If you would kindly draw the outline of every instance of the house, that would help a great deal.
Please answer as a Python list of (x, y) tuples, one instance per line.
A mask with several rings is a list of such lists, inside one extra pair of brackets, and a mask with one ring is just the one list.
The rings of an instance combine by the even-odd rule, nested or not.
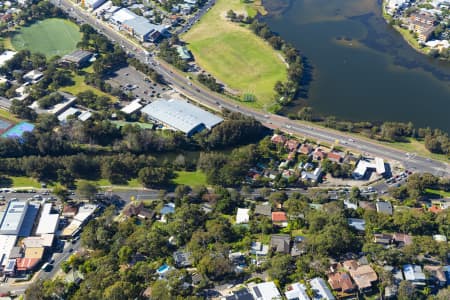
[(37, 70), (34, 70), (30, 71), (23, 76), (24, 81), (32, 83), (36, 83), (42, 79), (44, 75), (43, 73)]
[(341, 152), (336, 151), (332, 151), (327, 154), (327, 158), (331, 161), (337, 163), (342, 163), (343, 160), (345, 156), (345, 154)]
[(221, 297), (220, 299), (223, 300), (254, 300), (254, 299), (251, 293), (245, 288), (238, 291), (233, 291), (231, 295)]
[(322, 170), (321, 167), (316, 167), (312, 172), (306, 171), (302, 171), (301, 174), (301, 178), (304, 180), (314, 182), (318, 182), (320, 179), (322, 174)]
[(79, 68), (85, 67), (89, 62), (93, 55), (93, 53), (89, 51), (83, 50), (75, 50), (75, 51), (62, 57), (59, 62), (63, 65), (74, 65), (78, 67)]
[(378, 213), (380, 213), (388, 215), (392, 215), (393, 211), (393, 208), (390, 202), (386, 201), (377, 201), (376, 204), (376, 209)]
[(307, 293), (307, 288), (304, 284), (300, 283), (294, 283), (287, 286), (286, 289), (285, 295), (287, 300), (310, 300), (310, 298)]
[(349, 269), (349, 272), (359, 290), (362, 292), (366, 292), (371, 291), (372, 287), (372, 284), (376, 282), (378, 278), (377, 274), (370, 265), (357, 265), (359, 266), (355, 269)]
[(287, 140), (285, 144), (285, 148), (290, 152), (293, 152), (297, 150), (299, 146), (299, 142), (298, 141), (293, 139), (288, 139), (290, 140)]
[(270, 244), (270, 248), (274, 251), (280, 253), (288, 254), (290, 251), (290, 236), (286, 234), (272, 234), (271, 237)]
[(258, 204), (255, 206), (254, 215), (259, 215), (271, 217), (272, 213), (271, 212), (271, 205), (268, 203), (264, 204)]
[(342, 272), (336, 272), (328, 274), (328, 282), (331, 287), (333, 290), (345, 293), (350, 293), (354, 291), (355, 289), (355, 285), (352, 281), (348, 273)]
[(285, 212), (272, 212), (272, 221), (273, 225), (283, 227), (287, 227), (288, 223), (288, 221), (287, 216)]
[(131, 204), (124, 210), (123, 214), (128, 217), (130, 218), (136, 216), (139, 218), (144, 219), (152, 219), (156, 213), (152, 211), (145, 208), (143, 202), (139, 202), (141, 203), (138, 205)]
[(181, 268), (188, 267), (192, 265), (192, 261), (191, 254), (190, 252), (183, 251), (179, 250), (181, 251), (177, 251), (173, 253), (174, 260), (176, 267)]
[(438, 241), (436, 242), (441, 242), (446, 243), (447, 241), (447, 237), (445, 235), (437, 234), (435, 235), (433, 235), (433, 240)]
[(373, 242), (377, 244), (386, 245), (392, 244), (391, 243), (393, 239), (392, 235), (388, 234), (381, 234), (375, 233), (374, 236)]
[(306, 143), (302, 144), (298, 150), (298, 152), (305, 155), (309, 155), (313, 149), (314, 148), (310, 145)]
[(317, 277), (310, 280), (310, 284), (313, 295), (313, 300), (334, 300), (335, 298), (326, 283), (322, 278), (318, 277)]
[(250, 209), (240, 208), (238, 208), (237, 211), (236, 220), (236, 224), (245, 224), (249, 222), (249, 213)]
[(316, 160), (323, 160), (327, 156), (326, 152), (325, 152), (320, 148), (316, 148), (313, 153), (313, 159)]
[(17, 52), (12, 51), (8, 50), (5, 50), (0, 56), (0, 67), (4, 66), (8, 61), (14, 57)]
[(252, 242), (250, 248), (250, 254), (260, 256), (265, 256), (267, 255), (269, 250), (269, 246), (268, 245), (264, 245), (260, 242)]
[(250, 291), (253, 296), (255, 300), (280, 300), (282, 299), (281, 295), (276, 286), (274, 282), (264, 282), (262, 283), (261, 283), (249, 286)]
[(411, 245), (413, 241), (411, 235), (400, 233), (394, 233), (393, 235), (393, 239), (394, 241), (399, 247)]
[(71, 206), (73, 205), (66, 204), (63, 208), (62, 216), (70, 218), (74, 217), (77, 213), (78, 212), (78, 208), (75, 206)]
[(417, 265), (409, 264), (407, 264), (403, 266), (403, 272), (405, 279), (405, 280), (410, 281), (413, 285), (418, 286), (425, 286), (426, 284), (426, 279), (425, 275), (422, 271), (422, 270), (421, 266)]
[(359, 201), (359, 207), (363, 209), (364, 210), (369, 210), (374, 211), (376, 210), (376, 206), (373, 202), (365, 201)]
[(429, 276), (428, 281), (429, 281), (440, 287), (444, 287), (446, 286), (448, 281), (446, 275), (442, 266), (441, 266), (428, 265), (424, 266), (424, 271), (426, 271)]
[(348, 218), (348, 222), (349, 226), (357, 230), (358, 231), (365, 231), (365, 220), (363, 219), (352, 218)]
[(282, 135), (276, 134), (274, 134), (271, 139), (271, 142), (275, 144), (279, 144), (284, 145), (286, 143), (287, 139), (287, 138)]
[(295, 257), (303, 254), (306, 253), (305, 244), (305, 237), (301, 236), (295, 236), (293, 239), (293, 243), (291, 251), (291, 256)]

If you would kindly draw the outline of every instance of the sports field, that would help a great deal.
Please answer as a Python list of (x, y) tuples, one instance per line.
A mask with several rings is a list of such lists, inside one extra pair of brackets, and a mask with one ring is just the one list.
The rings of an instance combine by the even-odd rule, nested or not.
[(217, 0), (215, 4), (207, 14), (185, 34), (181, 37), (187, 43), (197, 62), (201, 67), (232, 89), (238, 91), (242, 94), (252, 94), (256, 96), (256, 102), (254, 106), (262, 108), (272, 103), (274, 94), (273, 88), (277, 80), (284, 81), (287, 77), (287, 68), (278, 52), (274, 51), (269, 44), (245, 27), (227, 20), (226, 15), (227, 11), (231, 9), (238, 14), (254, 14), (251, 4), (245, 4), (240, 0)]
[(40, 21), (28, 27), (22, 27), (18, 33), (12, 37), (11, 42), (13, 47), (17, 50), (27, 49), (33, 52), (39, 52), (45, 54), (48, 58), (57, 55), (62, 56), (76, 50), (76, 45), (81, 38), (81, 33), (80, 33), (77, 25), (67, 20), (55, 18)]

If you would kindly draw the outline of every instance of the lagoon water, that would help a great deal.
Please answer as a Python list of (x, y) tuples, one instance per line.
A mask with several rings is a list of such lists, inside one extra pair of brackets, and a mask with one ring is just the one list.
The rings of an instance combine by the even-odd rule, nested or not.
[[(355, 120), (384, 121), (389, 120), (411, 122), (420, 127), (430, 126), (450, 132), (450, 63), (441, 62), (418, 53), (409, 46), (400, 35), (385, 22), (381, 15), (381, 3), (373, 0), (265, 0), (264, 4), (269, 9), (269, 15), (263, 18), (273, 30), (297, 47), (307, 59), (310, 69), (311, 79), (302, 98), (318, 112), (327, 115), (334, 115), (342, 119)], [(298, 109), (298, 104), (286, 109), (295, 113)]]

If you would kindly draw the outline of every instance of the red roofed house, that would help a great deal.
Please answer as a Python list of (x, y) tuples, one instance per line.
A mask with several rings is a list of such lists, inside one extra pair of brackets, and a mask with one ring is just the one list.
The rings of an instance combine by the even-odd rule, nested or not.
[(436, 214), (442, 211), (442, 208), (438, 206), (434, 205), (432, 205), (428, 210), (428, 211)]
[(341, 152), (332, 151), (327, 154), (327, 158), (331, 161), (336, 163), (340, 163), (342, 162), (345, 155)]
[(304, 143), (306, 144), (302, 144), (298, 150), (298, 152), (303, 154), (305, 155), (309, 155), (311, 153), (312, 149), (313, 149), (311, 145)]
[(64, 205), (63, 212), (62, 216), (63, 215), (65, 217), (73, 217), (77, 214), (78, 210), (79, 209), (75, 206), (68, 205)]
[(318, 148), (313, 152), (313, 159), (316, 160), (323, 160), (326, 156), (326, 154), (322, 149)]
[(287, 139), (287, 138), (281, 135), (275, 134), (274, 134), (271, 139), (272, 143), (276, 144), (280, 144), (284, 145), (286, 143)]
[(404, 246), (411, 245), (413, 241), (412, 240), (412, 236), (407, 234), (399, 233), (394, 233), (393, 236), (393, 240), (400, 246)]
[(340, 291), (346, 293), (350, 293), (354, 291), (355, 290), (355, 286), (350, 277), (348, 273), (342, 272), (335, 272), (337, 273), (332, 273), (328, 275), (328, 282), (333, 290), (338, 291)]
[(293, 139), (288, 139), (290, 140), (286, 141), (285, 146), (290, 152), (295, 151), (296, 151), (299, 146), (299, 142)]
[(287, 216), (285, 212), (272, 212), (272, 223), (277, 226), (283, 227), (287, 227), (288, 223), (287, 220)]

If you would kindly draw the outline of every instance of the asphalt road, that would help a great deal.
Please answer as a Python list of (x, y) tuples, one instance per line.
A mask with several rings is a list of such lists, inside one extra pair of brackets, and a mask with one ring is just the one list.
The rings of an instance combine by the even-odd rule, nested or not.
[(317, 126), (294, 121), (282, 116), (268, 114), (245, 107), (240, 106), (234, 102), (193, 83), (183, 75), (174, 70), (174, 68), (156, 58), (151, 56), (139, 45), (129, 40), (128, 38), (106, 24), (98, 20), (68, 0), (52, 0), (57, 6), (60, 2), (60, 7), (81, 22), (89, 24), (99, 30), (109, 38), (114, 41), (119, 41), (129, 51), (135, 54), (135, 57), (145, 63), (152, 64), (156, 71), (160, 73), (169, 84), (176, 90), (190, 97), (194, 100), (213, 109), (220, 110), (224, 108), (251, 116), (263, 123), (265, 126), (295, 135), (309, 137), (321, 142), (333, 144), (338, 140), (340, 145), (362, 153), (367, 153), (373, 156), (378, 156), (390, 160), (394, 160), (400, 162), (407, 169), (417, 172), (429, 172), (438, 176), (446, 177), (450, 175), (450, 166), (445, 163), (415, 155), (410, 155), (402, 151), (378, 144), (376, 142), (350, 136), (338, 131), (327, 129)]

